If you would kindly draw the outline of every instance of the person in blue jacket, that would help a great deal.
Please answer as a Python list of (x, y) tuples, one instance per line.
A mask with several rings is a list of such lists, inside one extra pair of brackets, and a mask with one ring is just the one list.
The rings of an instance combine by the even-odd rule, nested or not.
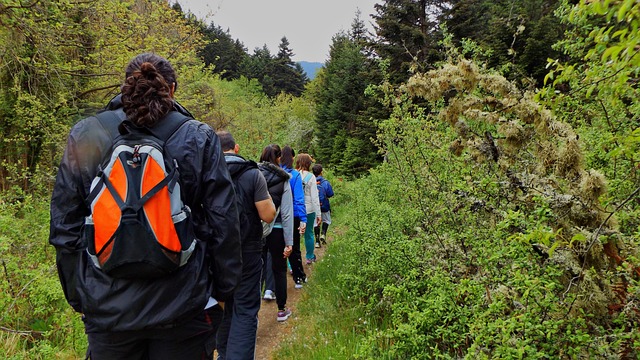
[(294, 211), (294, 228), (300, 231), (294, 231), (294, 236), (293, 251), (289, 259), (295, 284), (295, 288), (302, 288), (307, 279), (303, 267), (300, 248), (301, 236), (306, 231), (306, 219), (307, 219), (304, 195), (301, 176), (299, 172), (293, 168), (295, 152), (289, 145), (285, 145), (282, 149), (282, 153), (280, 161), (280, 166), (291, 175), (290, 184), (293, 193)]
[(322, 225), (314, 228), (317, 249), (321, 246), (321, 243), (326, 245), (326, 236), (328, 228), (331, 223), (331, 211), (329, 198), (334, 196), (334, 192), (329, 181), (322, 177), (323, 169), (322, 165), (316, 164), (312, 167), (312, 171), (316, 178), (321, 210), (321, 217)]

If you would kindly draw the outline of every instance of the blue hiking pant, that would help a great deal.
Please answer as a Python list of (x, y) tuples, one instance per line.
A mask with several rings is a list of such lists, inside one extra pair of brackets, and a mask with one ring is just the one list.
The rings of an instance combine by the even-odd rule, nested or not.
[(242, 277), (232, 299), (226, 302), (224, 310), (224, 316), (217, 333), (217, 343), (218, 359), (253, 359), (255, 355), (255, 350), (258, 321), (258, 314), (261, 302), (260, 282), (263, 264), (262, 252), (243, 252), (243, 262)]

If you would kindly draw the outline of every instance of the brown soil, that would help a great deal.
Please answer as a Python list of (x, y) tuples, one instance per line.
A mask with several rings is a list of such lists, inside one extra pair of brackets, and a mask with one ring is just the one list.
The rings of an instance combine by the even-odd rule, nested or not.
[[(307, 288), (295, 289), (293, 280), (291, 276), (287, 276), (287, 302), (286, 306), (292, 311), (292, 315), (286, 322), (277, 322), (277, 307), (274, 300), (262, 300), (261, 308), (258, 316), (259, 322), (257, 336), (256, 355), (255, 360), (270, 360), (272, 357), (272, 353), (277, 347), (279, 343), (289, 335), (295, 323), (302, 320), (297, 313), (297, 304), (302, 294)], [(314, 264), (310, 265), (304, 265), (308, 281), (311, 281)], [(323, 256), (326, 246), (323, 245), (320, 249), (315, 249), (315, 254), (319, 262)], [(304, 248), (302, 254), (304, 264)]]

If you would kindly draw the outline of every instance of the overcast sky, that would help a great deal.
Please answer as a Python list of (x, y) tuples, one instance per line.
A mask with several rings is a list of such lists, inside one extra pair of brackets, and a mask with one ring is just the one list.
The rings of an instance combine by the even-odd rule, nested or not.
[(371, 30), (371, 19), (370, 14), (374, 13), (374, 4), (383, 2), (379, 0), (206, 0), (171, 0), (181, 4), (184, 11), (190, 11), (208, 24), (212, 22), (226, 30), (228, 28), (232, 37), (243, 42), (251, 55), (255, 47), (261, 47), (266, 44), (272, 55), (276, 54), (282, 37), (286, 36), (294, 53), (293, 61), (302, 61), (323, 62), (327, 59), (332, 37), (341, 30), (349, 31), (358, 8), (361, 13), (361, 18)]

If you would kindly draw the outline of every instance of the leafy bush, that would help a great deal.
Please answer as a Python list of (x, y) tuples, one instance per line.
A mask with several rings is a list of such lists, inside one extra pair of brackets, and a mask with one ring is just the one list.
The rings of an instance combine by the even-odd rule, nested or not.
[[(395, 104), (393, 116), (380, 124), (378, 140), (387, 161), (368, 176), (342, 189), (350, 193), (343, 205), (350, 210), (341, 219), (349, 228), (335, 243), (339, 247), (341, 266), (332, 281), (337, 288), (339, 309), (358, 314), (364, 313), (370, 325), (359, 330), (357, 352), (349, 356), (362, 359), (447, 358), (550, 358), (638, 357), (638, 319), (637, 233), (622, 232), (613, 215), (634, 216), (626, 210), (607, 208), (609, 196), (604, 176), (597, 170), (585, 168), (590, 148), (583, 148), (574, 129), (532, 100), (532, 96), (497, 75), (478, 68), (474, 63), (463, 60), (446, 64), (427, 74), (414, 76), (404, 88), (387, 88), (388, 104)], [(428, 101), (426, 106), (411, 105), (416, 96)], [(327, 267), (336, 266), (333, 256), (325, 261)]]
[(55, 249), (47, 244), (48, 232), (48, 199), (35, 198), (16, 189), (16, 195), (3, 194), (3, 199), (21, 198), (10, 203), (6, 202), (0, 203), (0, 255), (1, 260), (0, 307), (2, 316), (0, 334), (0, 356), (13, 359), (27, 358), (32, 359), (77, 358), (86, 350), (86, 339), (83, 325), (78, 314), (74, 313), (66, 301), (59, 283), (55, 263)]

